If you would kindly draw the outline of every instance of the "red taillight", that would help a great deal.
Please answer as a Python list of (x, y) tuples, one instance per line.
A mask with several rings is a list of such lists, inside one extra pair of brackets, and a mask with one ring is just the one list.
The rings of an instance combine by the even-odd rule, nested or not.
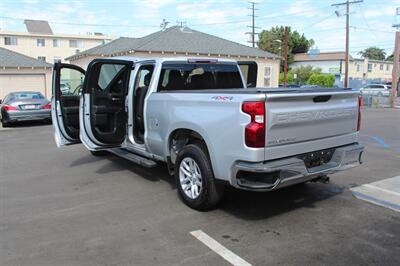
[(4, 105), (3, 107), (5, 111), (10, 111), (10, 110), (14, 111), (18, 109), (17, 108), (13, 106), (8, 105)]
[(51, 109), (51, 103), (47, 103), (49, 104), (44, 105), (41, 109)]
[(357, 127), (357, 131), (360, 131), (361, 125), (361, 108), (363, 104), (363, 99), (361, 95), (359, 95), (358, 98), (358, 116)]
[(246, 126), (245, 131), (245, 142), (248, 147), (260, 148), (265, 146), (265, 103), (257, 101), (258, 102), (244, 102), (242, 105), (242, 111), (247, 114), (251, 115), (251, 122)]

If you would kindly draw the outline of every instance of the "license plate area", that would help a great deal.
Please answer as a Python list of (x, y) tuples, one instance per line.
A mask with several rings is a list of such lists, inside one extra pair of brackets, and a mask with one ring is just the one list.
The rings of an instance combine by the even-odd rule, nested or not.
[(304, 161), (305, 166), (309, 169), (315, 167), (316, 167), (329, 163), (335, 151), (335, 149), (326, 149), (324, 150), (316, 151), (303, 154), (297, 157), (300, 159)]
[(38, 108), (36, 106), (38, 105), (23, 105), (22, 108), (23, 106), (23, 110), (34, 110)]

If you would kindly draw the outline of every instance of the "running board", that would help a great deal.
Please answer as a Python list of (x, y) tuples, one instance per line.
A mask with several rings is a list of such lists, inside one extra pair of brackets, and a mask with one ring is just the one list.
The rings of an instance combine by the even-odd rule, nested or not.
[(128, 160), (143, 166), (149, 168), (157, 166), (157, 164), (156, 162), (152, 160), (133, 153), (120, 148), (115, 148), (106, 150), (120, 157)]

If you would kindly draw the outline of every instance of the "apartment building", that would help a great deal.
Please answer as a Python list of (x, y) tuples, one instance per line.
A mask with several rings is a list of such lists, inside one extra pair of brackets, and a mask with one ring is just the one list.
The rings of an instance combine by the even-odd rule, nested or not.
[(105, 43), (113, 39), (112, 37), (104, 35), (100, 33), (94, 33), (86, 35), (57, 34), (53, 32), (47, 21), (33, 20), (24, 20), (27, 32), (17, 32), (2, 30), (0, 30), (0, 47), (52, 64), (56, 61), (64, 61), (65, 58), (80, 52)]
[[(366, 58), (355, 58), (350, 55), (349, 64), (349, 78), (355, 80), (361, 80), (365, 82), (372, 81), (391, 82), (393, 63), (389, 61), (373, 60)], [(305, 53), (295, 54), (294, 61), (290, 66), (292, 68), (309, 65), (321, 68), (323, 73), (336, 75), (338, 79), (343, 79), (345, 71), (345, 52), (327, 52), (313, 55)]]

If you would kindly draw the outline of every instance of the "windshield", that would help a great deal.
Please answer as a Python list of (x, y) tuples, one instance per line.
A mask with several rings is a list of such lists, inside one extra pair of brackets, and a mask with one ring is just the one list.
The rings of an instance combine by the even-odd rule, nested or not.
[(10, 100), (17, 100), (34, 99), (44, 99), (44, 97), (41, 93), (37, 92), (19, 92), (17, 93), (13, 93), (10, 98), (12, 99)]
[(217, 89), (244, 88), (240, 73), (237, 65), (233, 64), (197, 63), (168, 63), (163, 65), (158, 86), (158, 91), (171, 90), (194, 90)]

